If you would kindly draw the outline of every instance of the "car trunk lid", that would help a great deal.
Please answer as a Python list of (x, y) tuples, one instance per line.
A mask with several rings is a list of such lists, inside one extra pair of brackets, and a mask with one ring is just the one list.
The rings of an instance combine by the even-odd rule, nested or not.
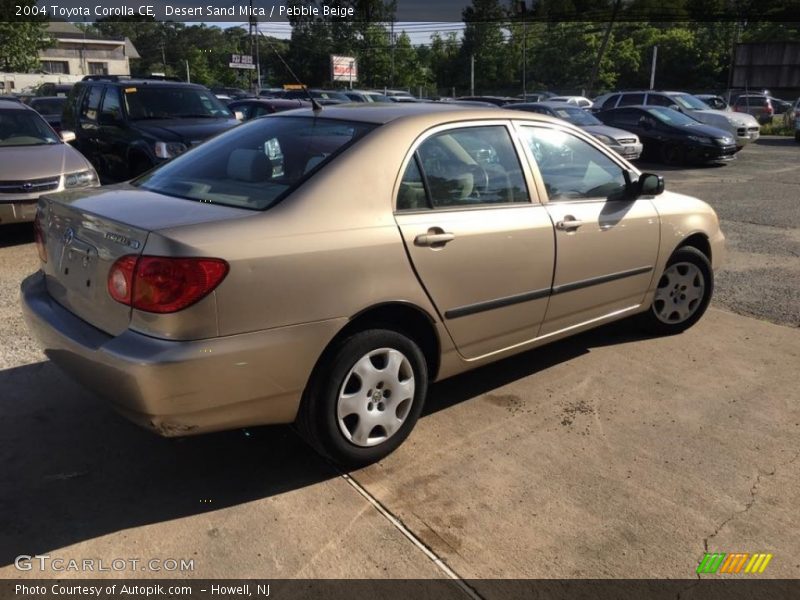
[(250, 215), (252, 211), (212, 205), (132, 189), (125, 185), (74, 194), (61, 194), (42, 198), (40, 202), (41, 222), (48, 261), (43, 265), (48, 292), (59, 304), (93, 326), (111, 335), (118, 335), (128, 327), (131, 319), (131, 307), (113, 300), (107, 289), (107, 278), (113, 264), (120, 258), (127, 255), (141, 255), (150, 233), (158, 229), (192, 224), (220, 219)]

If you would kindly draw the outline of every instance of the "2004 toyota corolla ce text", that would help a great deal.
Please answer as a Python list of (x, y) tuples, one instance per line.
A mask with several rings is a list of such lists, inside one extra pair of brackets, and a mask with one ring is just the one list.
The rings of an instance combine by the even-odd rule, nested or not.
[(656, 333), (677, 333), (697, 322), (709, 303), (724, 240), (715, 211), (697, 199), (664, 191), (661, 177), (642, 173), (580, 129), (545, 116), (474, 107), (375, 104), (299, 110), (255, 120), (225, 133), (128, 184), (46, 197), (40, 201), (35, 228), (42, 269), (22, 283), (22, 302), (26, 321), (53, 361), (129, 417), (167, 437), (262, 424), (296, 422), (316, 447), (342, 464), (355, 465), (377, 460), (392, 451), (408, 436), (422, 410), (428, 384), (598, 325), (634, 315)]

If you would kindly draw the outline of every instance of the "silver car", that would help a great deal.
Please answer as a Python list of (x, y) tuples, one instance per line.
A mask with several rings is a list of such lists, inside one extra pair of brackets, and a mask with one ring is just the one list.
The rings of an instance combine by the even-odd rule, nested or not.
[(508, 109), (539, 113), (561, 119), (581, 128), (628, 160), (634, 160), (639, 158), (643, 150), (643, 145), (636, 134), (620, 129), (608, 126), (584, 109), (574, 105), (568, 105), (562, 101), (547, 101), (549, 102), (529, 103), (510, 105), (503, 107)]
[(26, 105), (15, 102), (0, 101), (0, 225), (4, 224), (33, 221), (36, 214), (37, 200), (43, 193), (98, 186), (99, 182), (96, 172), (86, 158), (66, 142), (75, 138), (72, 132), (62, 132), (61, 138), (36, 111)]

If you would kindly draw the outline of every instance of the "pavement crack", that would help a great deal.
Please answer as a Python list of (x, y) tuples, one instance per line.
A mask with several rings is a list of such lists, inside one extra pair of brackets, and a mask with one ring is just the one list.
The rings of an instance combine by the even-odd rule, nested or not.
[[(775, 475), (778, 469), (796, 462), (800, 457), (800, 451), (790, 459), (776, 465), (769, 471), (763, 471), (759, 470), (755, 479), (750, 488), (750, 498), (741, 510), (734, 511), (719, 523), (711, 534), (703, 539), (704, 552), (708, 554), (709, 548), (709, 541), (718, 535), (723, 528), (731, 521), (741, 515), (747, 512), (753, 507), (756, 502), (761, 482), (763, 477), (770, 477)], [(700, 578), (698, 573), (698, 579)]]

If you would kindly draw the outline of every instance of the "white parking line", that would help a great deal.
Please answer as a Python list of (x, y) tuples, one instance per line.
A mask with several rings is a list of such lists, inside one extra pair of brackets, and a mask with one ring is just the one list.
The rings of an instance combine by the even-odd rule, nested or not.
[(428, 547), (379, 501), (354, 479), (346, 473), (342, 473), (341, 477), (349, 484), (398, 530), (418, 548), (448, 577), (454, 580), (455, 584), (468, 596), (474, 600), (485, 600), (473, 588), (466, 583), (462, 577), (446, 564), (446, 562)]

